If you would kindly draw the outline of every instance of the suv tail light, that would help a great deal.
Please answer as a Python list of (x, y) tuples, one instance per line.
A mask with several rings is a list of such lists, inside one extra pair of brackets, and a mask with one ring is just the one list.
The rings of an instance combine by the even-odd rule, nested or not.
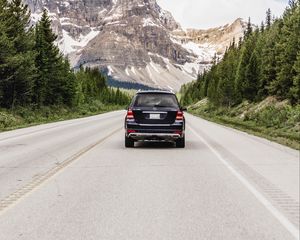
[(127, 114), (126, 119), (132, 119), (130, 120), (134, 119), (133, 111), (130, 109), (127, 111)]
[(183, 112), (182, 111), (178, 111), (176, 116), (176, 120), (183, 120)]

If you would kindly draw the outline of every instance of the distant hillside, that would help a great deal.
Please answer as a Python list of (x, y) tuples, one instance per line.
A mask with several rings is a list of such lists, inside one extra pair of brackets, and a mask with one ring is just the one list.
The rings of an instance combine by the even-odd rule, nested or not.
[(282, 18), (272, 20), (271, 12), (268, 11), (266, 21), (259, 29), (253, 29), (251, 23), (249, 22), (242, 42), (232, 44), (226, 52), (223, 59), (219, 62), (215, 62), (211, 69), (200, 75), (197, 81), (182, 87), (181, 92), (183, 96), (182, 100), (183, 104), (191, 104), (208, 97), (209, 101), (216, 106), (225, 106), (229, 107), (234, 106), (244, 101), (248, 101), (252, 102), (259, 101), (269, 96), (274, 96), (280, 99), (287, 99), (293, 104), (299, 103), (300, 99), (300, 9), (299, 1), (291, 1), (289, 6), (284, 13)]

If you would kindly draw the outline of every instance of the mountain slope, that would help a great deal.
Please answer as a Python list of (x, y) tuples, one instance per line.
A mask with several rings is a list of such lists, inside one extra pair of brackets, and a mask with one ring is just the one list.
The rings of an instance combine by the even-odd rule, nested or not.
[(183, 31), (180, 26), (174, 19), (170, 13), (161, 9), (155, 0), (102, 0), (98, 1), (88, 0), (83, 1), (77, 0), (58, 1), (42, 0), (26, 0), (33, 13), (32, 21), (37, 21), (43, 8), (47, 8), (53, 21), (53, 28), (59, 36), (59, 45), (61, 49), (70, 59), (73, 67), (84, 66), (97, 67), (107, 72), (116, 80), (143, 84), (158, 88), (167, 88), (178, 90), (182, 84), (192, 80), (205, 68), (209, 67), (212, 59), (216, 52), (222, 55), (226, 44), (230, 42), (234, 36), (240, 36), (243, 31), (242, 25), (231, 30), (229, 26), (209, 31), (222, 33), (224, 30), (230, 33), (224, 35), (224, 42), (216, 42), (214, 38), (210, 43), (200, 40), (199, 35), (207, 36), (206, 31), (187, 30)]

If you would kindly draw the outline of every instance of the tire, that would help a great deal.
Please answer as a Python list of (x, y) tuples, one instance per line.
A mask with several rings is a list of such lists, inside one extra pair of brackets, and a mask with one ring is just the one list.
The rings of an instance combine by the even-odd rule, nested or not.
[(176, 139), (176, 148), (185, 148), (185, 137), (181, 137), (183, 138), (179, 138), (177, 141)]
[(134, 146), (134, 140), (130, 138), (125, 136), (125, 147), (128, 148), (133, 148)]

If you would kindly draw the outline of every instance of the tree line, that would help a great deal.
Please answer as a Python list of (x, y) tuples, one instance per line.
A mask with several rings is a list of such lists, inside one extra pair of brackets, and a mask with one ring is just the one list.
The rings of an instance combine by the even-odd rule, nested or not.
[(181, 88), (182, 99), (181, 100), (182, 104), (189, 105), (207, 97), (213, 105), (231, 107), (240, 103), (245, 100), (251, 102), (261, 101), (268, 96), (275, 96), (279, 99), (288, 99), (293, 104), (300, 104), (300, 4), (299, 0), (291, 0), (289, 4), (281, 18), (273, 18), (270, 9), (267, 11), (266, 20), (262, 23), (260, 27), (253, 27), (250, 17), (243, 37), (236, 44), (235, 39), (227, 49), (221, 62), (214, 58), (214, 63), (210, 70), (206, 71), (199, 75), (197, 80), (189, 84), (185, 85)]
[(130, 101), (129, 96), (118, 89), (108, 88), (105, 76), (96, 69), (81, 68), (77, 71), (73, 71), (70, 66), (68, 59), (63, 56), (55, 42), (57, 37), (53, 32), (51, 28), (51, 21), (46, 10), (44, 10), (41, 19), (33, 26), (30, 19), (30, 12), (27, 5), (23, 4), (21, 0), (0, 0), (0, 107), (8, 109), (12, 109), (17, 106), (36, 106), (36, 107), (57, 105), (74, 106), (97, 99), (107, 104), (125, 105)]

